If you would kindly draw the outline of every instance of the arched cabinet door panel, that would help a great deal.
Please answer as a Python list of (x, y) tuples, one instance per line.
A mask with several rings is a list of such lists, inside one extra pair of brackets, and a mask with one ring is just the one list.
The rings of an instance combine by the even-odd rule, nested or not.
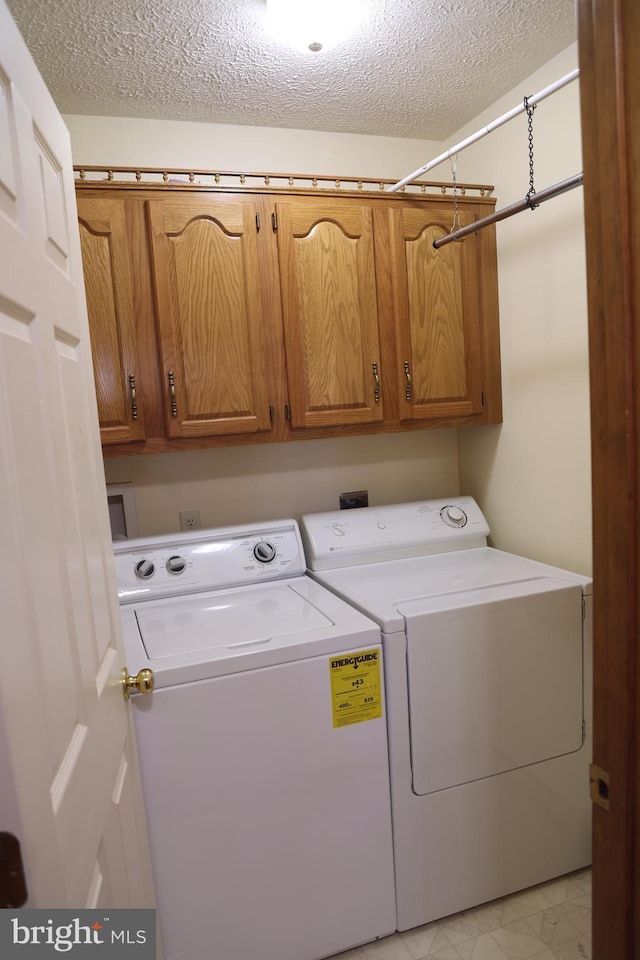
[(380, 357), (379, 313), (371, 206), (357, 200), (325, 201), (313, 196), (275, 204), (289, 403), (292, 428), (378, 423), (384, 419), (383, 374)]
[[(474, 415), (482, 413), (482, 351), (480, 325), (480, 295), (475, 234), (436, 250), (433, 241), (450, 231), (450, 209), (423, 204), (390, 210), (394, 323), (399, 367), (398, 374), (400, 420), (404, 421)], [(461, 227), (474, 220), (473, 213), (460, 211)]]
[(78, 197), (79, 228), (101, 437), (102, 444), (120, 443), (145, 439), (144, 408), (140, 391), (140, 369), (137, 350), (133, 274), (126, 224), (125, 208), (123, 200)]
[(259, 266), (257, 209), (252, 199), (229, 195), (212, 197), (178, 197), (148, 201), (153, 276), (162, 371), (166, 429), (170, 437), (200, 437), (261, 432), (271, 430), (268, 390), (266, 333)]

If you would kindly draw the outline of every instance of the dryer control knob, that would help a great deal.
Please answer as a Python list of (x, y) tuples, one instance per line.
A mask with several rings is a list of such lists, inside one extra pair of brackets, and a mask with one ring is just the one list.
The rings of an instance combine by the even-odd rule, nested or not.
[(147, 579), (153, 576), (155, 572), (155, 565), (151, 560), (143, 559), (135, 564), (135, 568), (134, 569), (136, 577), (140, 579)]
[(440, 513), (442, 519), (448, 526), (455, 527), (463, 527), (467, 522), (467, 516), (463, 510), (458, 507), (451, 505), (443, 507)]

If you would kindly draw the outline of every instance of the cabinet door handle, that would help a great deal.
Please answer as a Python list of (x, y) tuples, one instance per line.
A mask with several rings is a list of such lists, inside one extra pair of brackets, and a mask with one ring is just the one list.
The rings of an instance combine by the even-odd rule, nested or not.
[(380, 378), (378, 372), (378, 366), (377, 362), (372, 362), (372, 369), (374, 381), (374, 400), (377, 404), (380, 399)]
[(134, 422), (138, 419), (137, 393), (136, 392), (136, 380), (135, 375), (131, 374), (128, 377), (130, 395), (131, 407), (131, 417)]
[(173, 418), (177, 418), (177, 406), (175, 389), (174, 376), (173, 372), (171, 371), (167, 373), (168, 378), (169, 390), (170, 397), (171, 415)]
[(410, 365), (408, 361), (404, 361), (404, 370), (406, 381), (405, 397), (407, 401), (411, 401), (412, 395), (412, 382), (410, 370)]

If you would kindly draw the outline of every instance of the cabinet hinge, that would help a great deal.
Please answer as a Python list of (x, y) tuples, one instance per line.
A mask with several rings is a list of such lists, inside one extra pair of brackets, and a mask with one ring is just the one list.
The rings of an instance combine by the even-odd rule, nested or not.
[(606, 811), (609, 811), (609, 796), (610, 778), (609, 773), (603, 770), (593, 763), (590, 766), (590, 793), (592, 801)]
[(277, 215), (274, 211), (271, 215), (272, 226), (273, 232), (277, 231), (278, 227)]
[(261, 222), (260, 213), (256, 212), (255, 216), (256, 226), (257, 231), (259, 232), (261, 227)]
[(287, 403), (285, 406), (285, 418), (288, 422), (289, 421), (291, 420), (290, 409), (290, 407)]

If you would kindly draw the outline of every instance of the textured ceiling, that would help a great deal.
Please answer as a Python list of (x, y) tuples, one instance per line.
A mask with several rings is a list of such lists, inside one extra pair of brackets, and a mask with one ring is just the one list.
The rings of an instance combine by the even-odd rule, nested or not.
[(444, 140), (575, 39), (575, 0), (363, 0), (368, 13), (349, 39), (332, 50), (298, 53), (273, 39), (266, 13), (266, 0), (6, 0), (62, 113), (201, 121)]

